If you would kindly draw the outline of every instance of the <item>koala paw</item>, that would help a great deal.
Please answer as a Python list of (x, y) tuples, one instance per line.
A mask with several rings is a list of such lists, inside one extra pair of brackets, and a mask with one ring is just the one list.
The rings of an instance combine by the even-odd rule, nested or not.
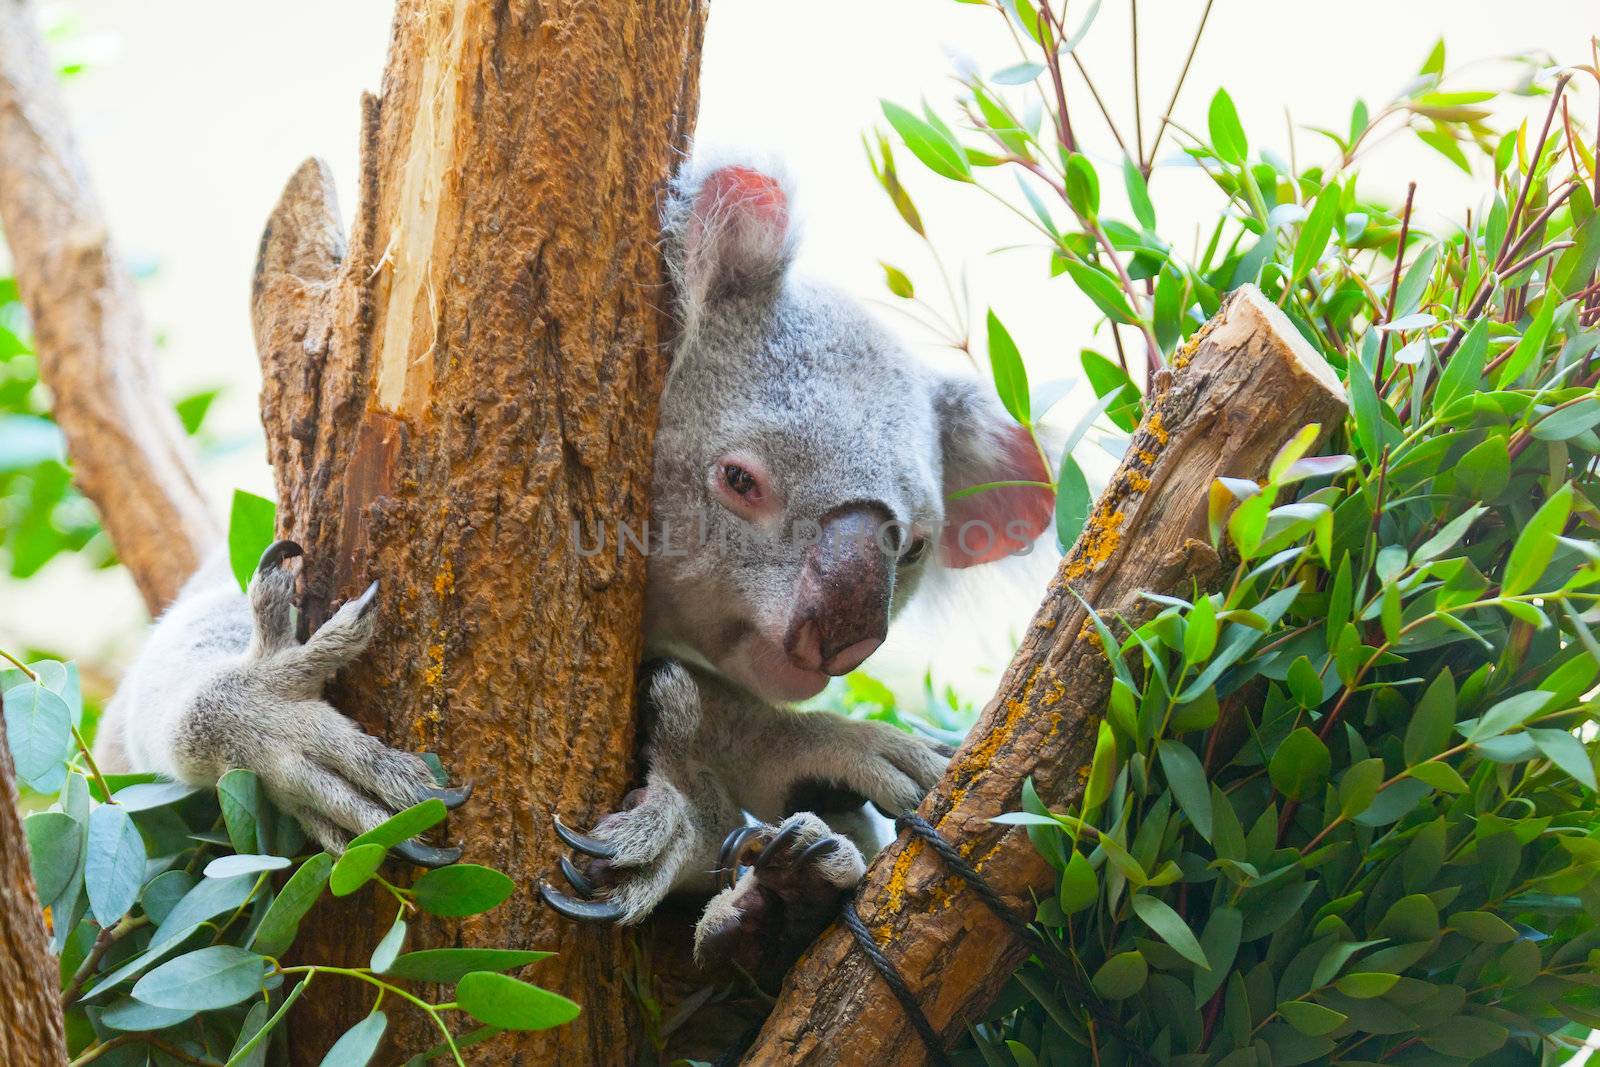
[(670, 892), (692, 878), (697, 864), (709, 874), (711, 846), (698, 814), (678, 787), (654, 774), (646, 787), (632, 791), (624, 801), (624, 809), (606, 816), (587, 835), (570, 829), (552, 815), (553, 832), (571, 849), (589, 858), (582, 869), (563, 856), (560, 862), (561, 874), (579, 897), (571, 897), (543, 882), (539, 892), (548, 905), (559, 913), (579, 921), (630, 924), (640, 921)]
[(837, 917), (842, 899), (859, 883), (865, 872), (864, 859), (854, 843), (836, 833), (818, 816), (803, 811), (790, 816), (779, 826), (746, 826), (729, 835), (723, 846), (723, 868), (730, 884), (709, 902), (695, 930), (695, 960), (704, 963), (729, 961), (742, 967), (765, 989), (775, 989), (798, 956)]
[(805, 770), (793, 783), (785, 800), (786, 811), (817, 810), (807, 802), (807, 793), (822, 783), (851, 792), (872, 803), (884, 817), (892, 818), (917, 807), (941, 777), (954, 749), (879, 722), (850, 720), (824, 713), (808, 713), (817, 717), (809, 723), (815, 734), (809, 746), (802, 745), (801, 757), (795, 761)]
[[(364, 651), (372, 636), (377, 583), (343, 606), (302, 645), (295, 636), (294, 575), (281, 564), (303, 554), (293, 541), (279, 541), (265, 551), (247, 592), (253, 619), (252, 641), (243, 663), (211, 680), (197, 692), (178, 743), (182, 761), (213, 779), (230, 768), (243, 767), (256, 773), (269, 796), (329, 852), (341, 853), (349, 839), (381, 823), (400, 810), (431, 797), (454, 809), (466, 801), (471, 784), (454, 789), (439, 788), (427, 763), (418, 756), (387, 747), (321, 699), (321, 688), (334, 673)], [(459, 859), (460, 848), (440, 848), (413, 840), (396, 847), (396, 853), (422, 866), (441, 866)]]

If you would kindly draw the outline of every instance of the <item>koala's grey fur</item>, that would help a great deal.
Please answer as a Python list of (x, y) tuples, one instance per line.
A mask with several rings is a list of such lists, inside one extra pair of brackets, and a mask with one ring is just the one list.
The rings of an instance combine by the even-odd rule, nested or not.
[(171, 608), (161, 617), (107, 708), (96, 743), (97, 764), (106, 772), (151, 771), (193, 784), (213, 784), (231, 768), (254, 770), (274, 801), (326, 847), (341, 851), (345, 841), (430, 795), (436, 782), (420, 757), (386, 747), (320, 698), (325, 682), (366, 648), (372, 636), (376, 585), (343, 606), (302, 645), (295, 636), (294, 573), (273, 562), (257, 571), (243, 596), (220, 550), (190, 579)]
[[(653, 527), (662, 537), (650, 559), (645, 629), (649, 653), (679, 661), (655, 676), (650, 692), (656, 715), (641, 801), (598, 822), (591, 836), (613, 854), (589, 891), (601, 893), (620, 921), (637, 922), (674, 889), (708, 893), (716, 889), (722, 842), (748, 820), (783, 823), (808, 844), (836, 831), (850, 838), (811, 852), (821, 883), (843, 890), (858, 881), (875, 842), (863, 799), (890, 813), (913, 809), (941, 774), (946, 758), (934, 745), (883, 724), (788, 709), (783, 701), (819, 688), (827, 677), (787, 661), (783, 639), (805, 563), (788, 526), (818, 520), (840, 506), (868, 502), (910, 537), (924, 536), (941, 549), (897, 561), (888, 579), (890, 616), (914, 593), (926, 570), (946, 562), (970, 565), (942, 534), (951, 489), (1019, 476), (1005, 461), (1017, 428), (977, 382), (938, 375), (910, 357), (849, 298), (790, 269), (794, 239), (787, 188), (760, 168), (698, 165), (677, 182), (664, 215), (681, 331), (661, 408), (652, 489)], [(330, 850), (421, 795), (434, 783), (423, 763), (369, 738), (319, 697), (323, 682), (364, 647), (371, 634), (370, 593), (343, 608), (302, 647), (292, 639), (290, 572), (266, 567), (243, 597), (219, 559), (198, 573), (158, 624), (107, 713), (100, 752), (108, 768), (154, 770), (187, 782), (211, 783), (232, 766), (256, 770), (269, 793)], [(716, 485), (726, 456), (750, 457), (770, 479), (769, 511), (756, 520), (727, 506)], [(709, 905), (696, 943), (719, 937), (738, 923), (739, 884)], [(796, 815), (817, 785), (854, 798), (848, 810)], [(1036, 517), (1013, 541), (1024, 543), (1039, 531)]]

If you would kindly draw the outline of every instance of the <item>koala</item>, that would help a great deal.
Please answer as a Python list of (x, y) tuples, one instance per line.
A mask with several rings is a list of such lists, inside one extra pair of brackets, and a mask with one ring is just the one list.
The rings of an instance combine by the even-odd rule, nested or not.
[[(891, 621), (936, 568), (966, 568), (1026, 550), (1052, 520), (1054, 500), (1039, 447), (976, 379), (938, 374), (911, 356), (849, 297), (793, 268), (795, 231), (787, 182), (758, 165), (702, 164), (677, 180), (666, 210), (665, 235), (679, 326), (655, 444), (645, 626), (647, 654), (668, 659), (646, 686), (654, 723), (648, 734), (646, 784), (587, 833), (554, 828), (588, 864), (561, 863), (577, 898), (544, 884), (545, 901), (575, 919), (636, 923), (670, 892), (715, 893), (695, 930), (700, 959), (731, 958), (768, 986), (833, 916), (879, 844), (866, 803), (891, 816), (914, 808), (940, 776), (951, 751), (885, 724), (790, 708), (861, 665), (885, 640)], [(1006, 484), (966, 496), (957, 491), (991, 483)]]
[[(938, 374), (912, 357), (846, 295), (792, 268), (796, 239), (790, 188), (771, 168), (736, 162), (696, 164), (674, 182), (665, 208), (664, 235), (678, 325), (656, 438), (644, 632), (649, 656), (644, 784), (584, 832), (552, 819), (553, 830), (582, 859), (559, 862), (571, 894), (545, 882), (539, 889), (548, 905), (578, 921), (637, 923), (671, 893), (710, 896), (694, 935), (699, 959), (733, 961), (772, 986), (858, 882), (879, 843), (867, 803), (890, 816), (914, 808), (943, 772), (950, 750), (885, 724), (792, 708), (865, 662), (884, 641), (891, 621), (935, 569), (978, 566), (1027, 549), (1053, 518), (1048, 470), (1036, 444), (977, 380)], [(203, 566), (160, 620), (107, 710), (97, 754), (107, 769), (154, 770), (183, 781), (208, 785), (236, 766), (256, 771), (270, 797), (330, 851), (404, 807), (431, 796), (457, 806), (469, 790), (439, 785), (419, 756), (385, 747), (321, 699), (323, 685), (371, 641), (376, 585), (342, 607), (302, 644), (295, 637), (293, 542), (269, 547), (243, 596), (220, 554)], [(409, 841), (397, 851), (418, 864), (452, 863), (458, 852)]]

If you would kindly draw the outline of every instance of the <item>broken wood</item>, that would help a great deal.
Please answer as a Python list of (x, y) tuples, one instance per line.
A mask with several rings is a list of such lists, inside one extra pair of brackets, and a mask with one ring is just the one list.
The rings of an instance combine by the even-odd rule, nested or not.
[[(1139, 591), (1214, 590), (1224, 568), (1207, 537), (1207, 495), (1217, 476), (1260, 480), (1278, 449), (1308, 423), (1332, 429), (1347, 411), (1343, 387), (1332, 369), (1253, 285), (1231, 293), (1213, 319), (1177, 354), (1169, 380), (1159, 382), (1124, 458), (1065, 559), (995, 695), (920, 811), (1015, 910), (1031, 918), (1035, 899), (1054, 893), (1057, 874), (1031, 846), (1024, 828), (993, 824), (992, 817), (1021, 808), (1021, 786), (1031, 777), (1043, 802), (1058, 810), (1072, 810), (1080, 799), (1112, 675), (1083, 602), (1106, 618), (1148, 615)], [(922, 841), (903, 835), (875, 858), (859, 896), (859, 913), (946, 1042), (953, 1042), (992, 1001), (1029, 950)], [(928, 1056), (902, 1009), (845, 929), (836, 923), (789, 974), (772, 1014), (743, 1062), (764, 1065), (921, 1064)]]
[(0, 0), (0, 226), (11, 249), (14, 273), (31, 322), (40, 376), (53, 393), (52, 415), (66, 437), (76, 483), (97, 507), (102, 521), (152, 614), (160, 612), (221, 536), (221, 530), (201, 491), (192, 454), (175, 412), (157, 380), (150, 334), (142, 316), (132, 280), (118, 259), (69, 126), (55, 74), (36, 31), (33, 7), (22, 0)]
[[(278, 489), (280, 533), (304, 544), (303, 595), (311, 625), (374, 578), (381, 582), (375, 644), (332, 694), (335, 704), (393, 745), (436, 751), (455, 777), (476, 780), (476, 795), (448, 824), (467, 858), (508, 872), (521, 890), (493, 912), (462, 922), (416, 921), (410, 948), (487, 944), (560, 951), (527, 978), (580, 1001), (584, 1014), (558, 1030), (497, 1037), (483, 1063), (633, 1063), (639, 1028), (624, 977), (632, 968), (626, 934), (571, 925), (543, 907), (533, 890), (564, 849), (551, 830), (551, 812), (588, 826), (628, 791), (634, 756), (634, 690), (645, 561), (641, 553), (577, 552), (625, 523), (642, 530), (647, 519), (653, 433), (666, 363), (665, 277), (659, 254), (660, 202), (693, 123), (704, 8), (698, 1), (507, 4), (482, 0), (400, 0), (381, 95), (363, 100), (361, 189), (348, 249), (327, 168), (311, 160), (294, 175), (266, 226), (251, 305), (264, 378), (262, 413)], [(295, 949), (308, 962), (362, 963), (395, 916), (372, 895), (360, 895), (312, 914)], [(292, 1059), (314, 1063), (342, 1031), (371, 1010), (370, 989), (321, 983), (297, 1008)], [(438, 1041), (421, 1018), (391, 1004), (393, 1048), (414, 1051)]]

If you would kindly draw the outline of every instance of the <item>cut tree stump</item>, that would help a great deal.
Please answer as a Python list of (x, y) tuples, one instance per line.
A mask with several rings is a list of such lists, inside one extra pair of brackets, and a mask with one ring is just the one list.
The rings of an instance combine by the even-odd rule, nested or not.
[[(1208, 493), (1217, 476), (1260, 480), (1277, 450), (1308, 423), (1331, 429), (1347, 412), (1343, 386), (1327, 364), (1253, 285), (1234, 292), (1174, 360), (1170, 380), (1159, 381), (1125, 457), (1064, 560), (996, 694), (920, 810), (1017, 912), (1031, 918), (1035, 899), (1055, 892), (1056, 874), (1031, 846), (1024, 828), (993, 824), (992, 817), (1021, 808), (1021, 786), (1031, 776), (1043, 802), (1058, 810), (1075, 808), (1083, 788), (1112, 674), (1080, 597), (1104, 617), (1147, 618), (1149, 605), (1138, 593), (1213, 590), (1224, 569), (1206, 534)], [(874, 860), (858, 899), (859, 913), (948, 1044), (980, 1017), (1029, 950), (922, 841), (903, 835)], [(835, 924), (789, 974), (772, 1014), (743, 1062), (755, 1065), (905, 1065), (925, 1063), (928, 1055), (901, 1007), (843, 927)]]
[[(376, 641), (330, 695), (336, 705), (392, 745), (437, 752), (454, 777), (476, 781), (474, 798), (448, 821), (466, 859), (508, 872), (520, 890), (491, 913), (463, 921), (417, 920), (409, 948), (473, 945), (558, 950), (524, 977), (582, 1003), (577, 1021), (543, 1033), (507, 1034), (469, 1055), (476, 1062), (532, 1065), (633, 1063), (638, 1039), (627, 934), (572, 925), (542, 906), (534, 889), (564, 850), (550, 828), (554, 811), (574, 825), (591, 825), (628, 791), (634, 758), (634, 694), (645, 561), (640, 553), (578, 553), (602, 532), (613, 546), (619, 524), (645, 529), (658, 396), (666, 370), (666, 280), (659, 252), (661, 202), (694, 120), (704, 6), (697, 0), (502, 3), (496, 0), (400, 0), (381, 96), (364, 99), (360, 201), (347, 247), (327, 168), (311, 160), (292, 177), (264, 232), (251, 305), (264, 379), (262, 410), (278, 490), (280, 533), (304, 545), (303, 595), (311, 626), (374, 579), (380, 581)], [(394, 917), (393, 905), (363, 893), (313, 912), (295, 951), (306, 962), (363, 963)], [(315, 1063), (341, 1032), (371, 1010), (370, 988), (324, 980), (300, 1004), (291, 1036), (294, 1063)], [(392, 1049), (412, 1053), (439, 1040), (421, 1017), (390, 1000)], [(452, 1014), (458, 1033), (476, 1024)]]

